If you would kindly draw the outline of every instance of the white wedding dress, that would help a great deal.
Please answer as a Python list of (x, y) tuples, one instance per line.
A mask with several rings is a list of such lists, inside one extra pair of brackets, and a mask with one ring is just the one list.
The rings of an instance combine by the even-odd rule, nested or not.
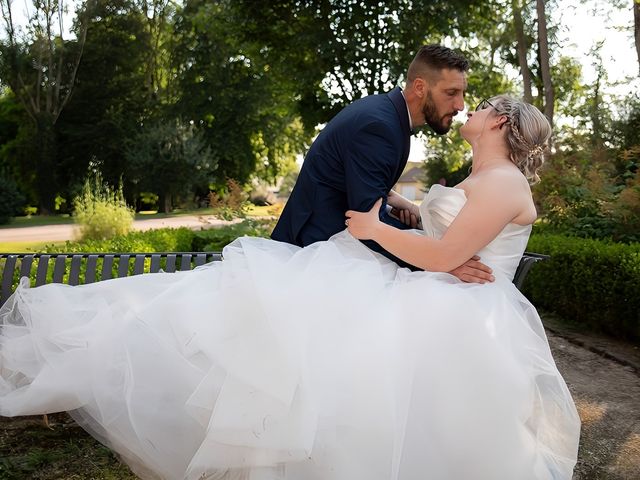
[[(366, 248), (345, 231), (304, 249), (266, 239), (241, 237), (224, 249), (224, 259), (187, 272), (148, 274), (75, 287), (53, 284), (31, 289), (25, 280), (0, 312), (0, 415), (15, 416), (67, 410), (89, 432), (118, 453), (144, 479), (299, 480), (570, 480), (576, 460), (580, 423), (569, 392), (554, 363), (537, 312), (510, 282), (526, 244), (531, 227), (510, 224), (478, 255), (495, 270), (496, 281), (490, 285), (465, 284), (445, 273), (411, 272)], [(435, 185), (420, 206), (426, 235), (441, 236), (466, 201), (464, 191)]]

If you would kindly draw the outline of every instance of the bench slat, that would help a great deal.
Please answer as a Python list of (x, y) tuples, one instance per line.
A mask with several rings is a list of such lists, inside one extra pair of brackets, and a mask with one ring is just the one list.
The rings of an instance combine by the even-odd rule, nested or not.
[(84, 283), (89, 284), (95, 282), (97, 270), (97, 261), (99, 256), (94, 254), (88, 256), (86, 266)]
[(71, 263), (68, 282), (69, 285), (78, 285), (79, 281), (81, 262), (82, 264), (83, 255), (73, 255), (71, 259)]
[(180, 270), (182, 271), (191, 269), (191, 263), (192, 255), (190, 254), (182, 254), (181, 257)]
[(146, 256), (147, 255), (141, 254), (137, 254), (139, 255), (135, 255), (134, 268), (133, 276), (134, 275), (138, 275), (144, 273), (145, 260)]
[(11, 293), (13, 281), (13, 276), (17, 259), (17, 255), (11, 255), (6, 258), (3, 272), (1, 288), (0, 297), (0, 305), (4, 303), (9, 297)]
[(29, 277), (31, 272), (31, 266), (33, 263), (34, 257), (31, 253), (30, 255), (24, 255), (21, 260), (21, 264), (20, 277)]
[(130, 255), (124, 254), (119, 257), (118, 269), (117, 272), (117, 277), (120, 278), (128, 276), (129, 264)]
[(160, 254), (152, 254), (151, 256), (150, 269), (150, 273), (157, 273), (160, 269), (160, 262), (162, 255)]
[(53, 283), (62, 283), (64, 275), (66, 268), (66, 261), (67, 255), (58, 255), (55, 259), (54, 264)]
[(194, 264), (195, 262), (195, 266), (200, 266), (205, 264), (207, 259), (207, 254), (197, 254), (195, 257)]
[(176, 259), (177, 255), (173, 253), (171, 253), (166, 255), (166, 266), (165, 271), (171, 273), (175, 272), (176, 270)]
[(46, 282), (46, 278), (48, 270), (48, 266), (50, 257), (50, 255), (46, 254), (39, 257), (39, 258), (36, 276), (36, 286), (41, 286)]
[(112, 277), (112, 268), (114, 259), (114, 255), (110, 254), (108, 254), (104, 256), (101, 278), (101, 280), (111, 279)]

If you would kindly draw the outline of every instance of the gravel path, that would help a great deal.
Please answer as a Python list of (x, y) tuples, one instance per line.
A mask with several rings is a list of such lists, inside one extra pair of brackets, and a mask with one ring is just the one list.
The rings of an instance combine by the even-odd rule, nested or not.
[(554, 333), (547, 332), (551, 348), (558, 367), (568, 385), (578, 409), (582, 422), (582, 428), (578, 464), (574, 473), (574, 480), (640, 480), (640, 376), (632, 366), (624, 365), (570, 342)]

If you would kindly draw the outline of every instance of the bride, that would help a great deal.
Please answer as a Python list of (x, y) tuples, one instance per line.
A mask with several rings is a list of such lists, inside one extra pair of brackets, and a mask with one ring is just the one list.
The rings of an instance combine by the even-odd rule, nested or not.
[[(348, 230), (305, 248), (258, 238), (239, 238), (224, 249), (224, 259), (187, 272), (135, 276), (72, 287), (55, 283), (31, 289), (26, 278), (0, 312), (0, 415), (13, 416), (68, 411), (84, 428), (118, 454), (143, 479), (350, 480), (569, 480), (576, 461), (580, 424), (571, 396), (553, 361), (540, 319), (533, 307), (511, 282), (536, 216), (527, 181), (535, 178), (551, 128), (536, 108), (504, 95), (483, 101), (460, 130), (473, 149), (473, 173), (457, 187), (432, 186), (418, 210), (396, 195), (392, 205), (421, 217), (425, 232), (395, 230), (379, 223), (376, 207), (370, 212), (347, 212)], [(444, 272), (476, 254), (494, 270), (495, 283), (467, 284)], [(356, 239), (372, 239), (402, 259), (427, 270), (412, 273), (367, 248)]]

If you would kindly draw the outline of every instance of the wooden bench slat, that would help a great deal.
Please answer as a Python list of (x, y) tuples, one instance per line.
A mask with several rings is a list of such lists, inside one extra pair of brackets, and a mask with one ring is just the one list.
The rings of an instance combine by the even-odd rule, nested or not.
[(36, 277), (36, 282), (35, 286), (41, 286), (46, 282), (46, 278), (48, 270), (48, 266), (50, 257), (50, 255), (47, 254), (39, 256)]
[(13, 278), (17, 257), (17, 255), (11, 255), (6, 258), (3, 272), (1, 288), (0, 297), (0, 305), (4, 304), (4, 303), (9, 297), (12, 292)]
[(117, 272), (117, 277), (120, 278), (128, 276), (130, 255), (126, 254), (124, 254), (119, 257), (118, 269)]
[(33, 255), (24, 255), (21, 260), (21, 264), (20, 277), (30, 277), (31, 269), (31, 267), (33, 263), (34, 257)]
[(175, 272), (176, 270), (176, 259), (177, 255), (174, 253), (170, 253), (166, 255), (166, 264), (165, 271), (171, 273)]
[(62, 283), (63, 281), (64, 274), (66, 270), (66, 261), (67, 255), (57, 255), (54, 262), (53, 283)]
[(191, 263), (192, 255), (190, 254), (182, 254), (181, 256), (180, 269), (182, 271), (191, 269)]
[(101, 280), (111, 279), (112, 277), (112, 268), (114, 259), (114, 255), (110, 254), (108, 254), (104, 256), (103, 264), (101, 276)]
[(152, 254), (151, 256), (150, 269), (150, 273), (157, 273), (160, 269), (160, 262), (162, 255), (160, 254)]
[(146, 255), (142, 254), (138, 254), (136, 255), (135, 255), (133, 276), (134, 275), (138, 275), (144, 273), (145, 260), (146, 256)]
[(204, 265), (207, 261), (207, 254), (199, 254), (195, 255), (194, 263), (196, 267), (199, 266)]
[(69, 274), (68, 285), (78, 285), (79, 281), (80, 272), (80, 268), (82, 263), (83, 255), (79, 254), (80, 255), (73, 255), (71, 258), (71, 264)]
[(93, 254), (88, 256), (86, 266), (84, 283), (89, 284), (95, 282), (97, 270), (97, 261), (100, 256)]

